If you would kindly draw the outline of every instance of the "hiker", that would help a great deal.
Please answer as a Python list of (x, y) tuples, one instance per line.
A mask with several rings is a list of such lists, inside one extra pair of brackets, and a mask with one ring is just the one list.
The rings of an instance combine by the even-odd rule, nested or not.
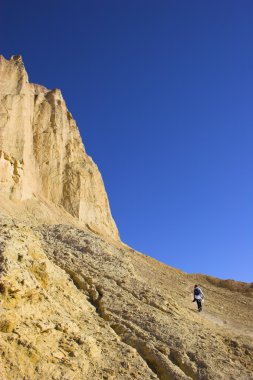
[(198, 285), (196, 285), (194, 286), (194, 290), (193, 292), (194, 298), (192, 302), (197, 302), (198, 310), (200, 313), (202, 310), (202, 304), (204, 297), (204, 295), (201, 289)]

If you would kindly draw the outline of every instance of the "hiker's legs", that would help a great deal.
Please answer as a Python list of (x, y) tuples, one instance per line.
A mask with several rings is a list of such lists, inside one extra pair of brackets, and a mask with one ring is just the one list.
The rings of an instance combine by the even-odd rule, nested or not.
[(198, 311), (201, 311), (202, 309), (202, 304), (201, 300), (197, 299)]

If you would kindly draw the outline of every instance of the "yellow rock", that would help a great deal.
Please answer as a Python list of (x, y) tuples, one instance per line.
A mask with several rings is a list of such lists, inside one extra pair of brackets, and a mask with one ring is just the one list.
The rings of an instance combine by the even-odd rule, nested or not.
[[(101, 177), (93, 161), (86, 155), (75, 123), (67, 108), (59, 90), (49, 90), (41, 86), (30, 84), (20, 56), (14, 56), (9, 61), (0, 56), (0, 317), (0, 380), (191, 380), (253, 380), (253, 308), (252, 285), (215, 279), (207, 276), (186, 274), (139, 253), (119, 241), (116, 227), (110, 213), (108, 202)], [(192, 301), (192, 285), (199, 282), (205, 294), (204, 310), (200, 313), (196, 312), (196, 306)]]
[(61, 93), (58, 89), (49, 90), (42, 86), (29, 83), (27, 74), (20, 56), (12, 57), (9, 61), (0, 55), (0, 176), (1, 194), (12, 200), (23, 200), (39, 199), (51, 202), (57, 206), (61, 206), (70, 214), (78, 219), (82, 224), (95, 231), (118, 239), (118, 232), (114, 221), (111, 216), (109, 205), (102, 179), (97, 167), (92, 160), (86, 153), (78, 130), (75, 122), (68, 110)]

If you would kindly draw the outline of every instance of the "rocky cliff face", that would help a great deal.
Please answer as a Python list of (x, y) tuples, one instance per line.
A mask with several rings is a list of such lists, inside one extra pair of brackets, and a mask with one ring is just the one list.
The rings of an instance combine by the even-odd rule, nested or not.
[(86, 154), (75, 122), (67, 108), (61, 93), (59, 89), (49, 90), (42, 86), (30, 84), (21, 57), (13, 56), (9, 61), (0, 55), (0, 187), (1, 194), (7, 196), (10, 200), (19, 201), (40, 198), (62, 207), (81, 222), (99, 233), (118, 238), (118, 232), (111, 215), (107, 197), (101, 176), (96, 166), (90, 157)]
[[(190, 275), (165, 265), (135, 251), (116, 239), (117, 231), (111, 218), (107, 201), (101, 178), (94, 164), (84, 151), (76, 126), (64, 103), (58, 90), (50, 91), (40, 86), (28, 84), (27, 76), (20, 57), (13, 57), (9, 62), (1, 57), (0, 72), (1, 103), (0, 218), (0, 380), (233, 380), (253, 380), (253, 285), (221, 280), (201, 275)], [(204, 310), (200, 313), (196, 311), (196, 306), (192, 301), (192, 288), (195, 283), (200, 283), (205, 295)], [(79, 222), (71, 214), (84, 221)]]

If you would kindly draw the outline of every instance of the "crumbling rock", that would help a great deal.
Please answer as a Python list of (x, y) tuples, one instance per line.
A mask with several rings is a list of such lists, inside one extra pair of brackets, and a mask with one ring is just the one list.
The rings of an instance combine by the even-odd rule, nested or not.
[[(137, 252), (119, 241), (117, 230), (110, 213), (108, 202), (101, 177), (96, 166), (85, 152), (75, 123), (67, 108), (59, 90), (49, 90), (42, 86), (30, 84), (20, 56), (14, 56), (8, 61), (0, 56), (0, 312), (0, 380), (228, 380), (253, 380), (253, 301), (251, 295), (252, 286), (232, 281), (227, 282), (201, 275), (188, 275)], [(192, 299), (192, 285), (200, 282), (205, 294), (204, 312), (198, 313)]]
[(111, 216), (109, 205), (102, 179), (97, 167), (92, 160), (86, 153), (78, 130), (75, 122), (67, 108), (60, 90), (56, 89), (49, 90), (42, 86), (29, 83), (27, 74), (20, 56), (14, 56), (8, 61), (1, 55), (0, 60), (0, 188), (1, 194), (14, 201), (22, 201), (41, 198), (58, 206), (62, 206), (68, 213), (75, 217), (82, 223), (93, 230), (104, 235), (110, 235), (113, 239), (118, 239), (118, 232), (114, 221)]

